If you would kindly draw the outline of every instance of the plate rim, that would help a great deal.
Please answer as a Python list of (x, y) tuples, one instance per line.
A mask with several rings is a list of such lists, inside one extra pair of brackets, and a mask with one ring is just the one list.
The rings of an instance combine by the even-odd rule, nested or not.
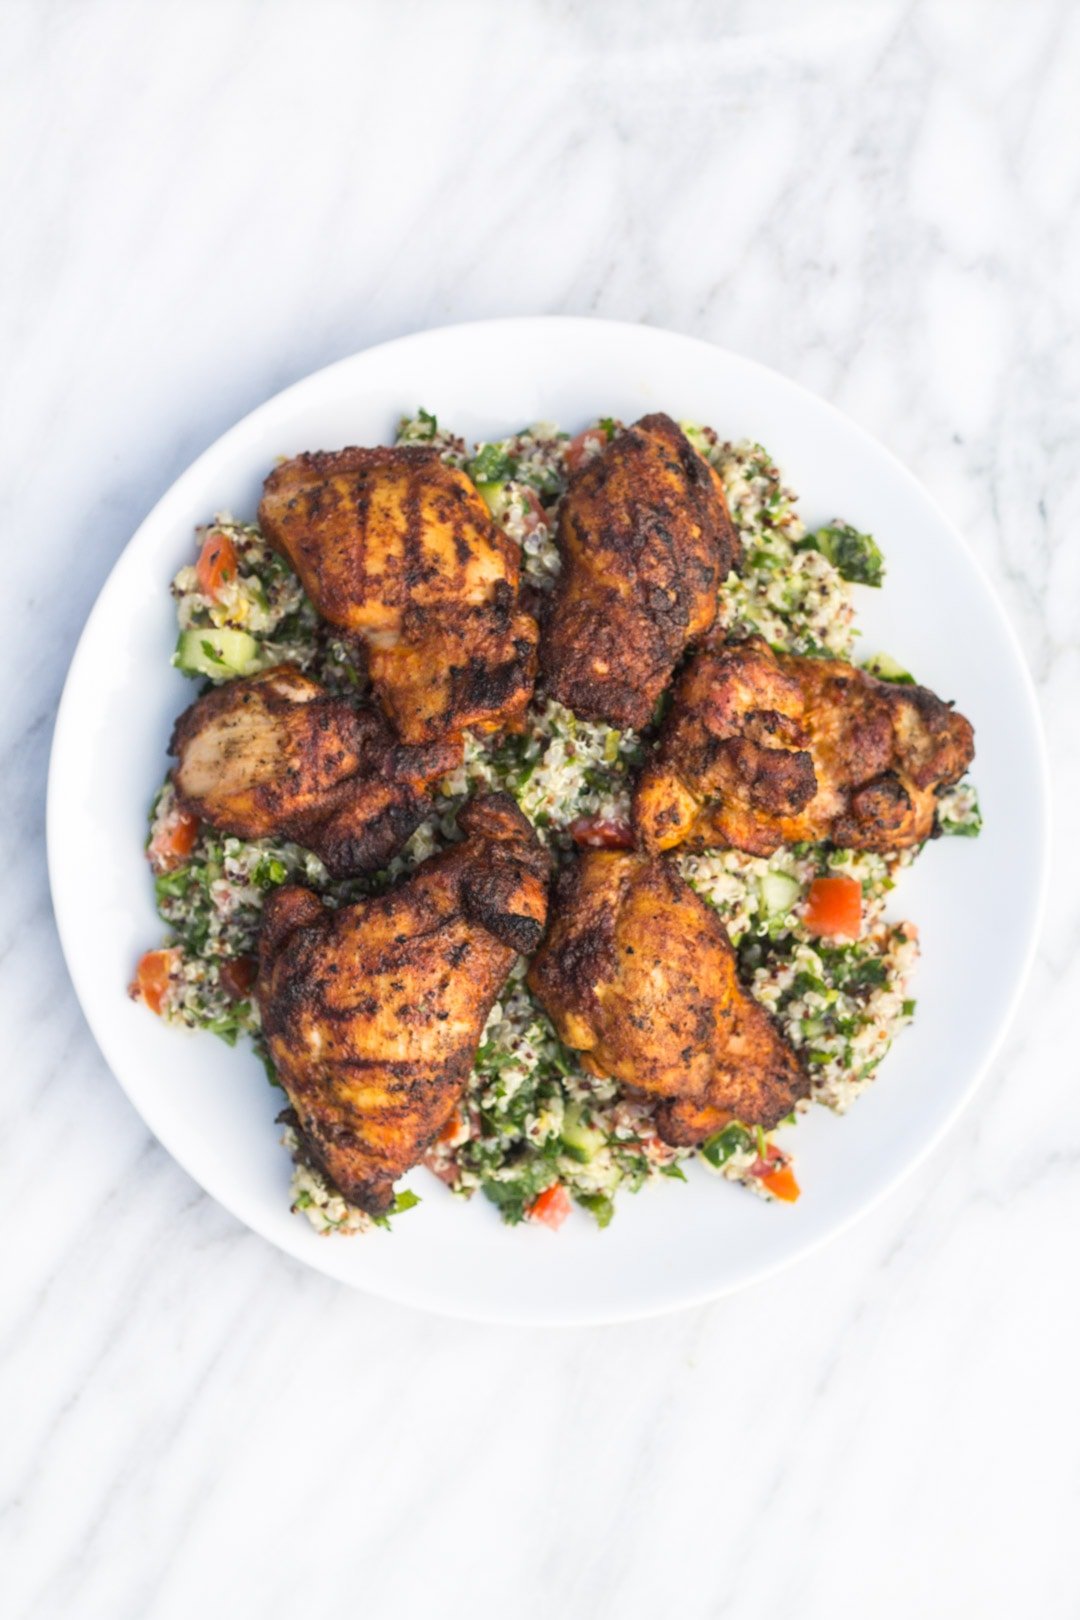
[[(774, 367), (710, 340), (659, 326), (595, 316), (521, 315), (449, 323), (402, 334), (336, 359), (270, 395), (212, 440), (161, 494), (120, 549), (101, 584), (75, 644), (64, 681), (52, 731), (46, 789), (46, 856), (51, 904), (65, 966), (87, 1026), (108, 1069), (147, 1130), (196, 1185), (259, 1239), (338, 1283), (398, 1305), (484, 1325), (560, 1327), (593, 1326), (642, 1320), (697, 1307), (768, 1279), (828, 1245), (877, 1208), (926, 1162), (957, 1122), (997, 1060), (1026, 991), (1045, 922), (1051, 860), (1052, 812), (1048, 747), (1038, 693), (1018, 632), (980, 557), (940, 503), (891, 448), (830, 401)], [(303, 1243), (259, 1229), (240, 1211), (214, 1175), (192, 1169), (187, 1151), (177, 1151), (149, 1119), (111, 1059), (106, 1018), (84, 1000), (76, 964), (79, 957), (56, 895), (60, 818), (57, 787), (66, 734), (72, 723), (77, 681), (93, 627), (121, 565), (170, 502), (179, 501), (206, 461), (258, 426), (260, 418), (323, 388), (329, 377), (378, 352), (417, 346), (451, 333), (459, 335), (523, 325), (577, 329), (601, 327), (638, 335), (644, 330), (665, 343), (711, 352), (795, 393), (813, 410), (839, 420), (845, 431), (867, 444), (933, 511), (978, 578), (1014, 656), (1037, 770), (1032, 792), (1038, 835), (1036, 892), (1022, 957), (1008, 996), (998, 1008), (995, 1032), (981, 1059), (925, 1140), (883, 1179), (871, 1194), (824, 1229), (797, 1240), (781, 1255), (757, 1266), (752, 1274), (686, 1290), (678, 1300), (643, 1301), (620, 1308), (575, 1308), (572, 1315), (525, 1308), (501, 1313), (470, 1302), (432, 1302), (412, 1287), (341, 1276), (326, 1269)]]

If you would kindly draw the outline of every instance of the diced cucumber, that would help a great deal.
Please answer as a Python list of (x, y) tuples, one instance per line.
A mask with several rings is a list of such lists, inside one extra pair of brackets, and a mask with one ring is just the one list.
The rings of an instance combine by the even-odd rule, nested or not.
[(790, 876), (779, 872), (768, 872), (760, 879), (760, 889), (762, 905), (768, 916), (786, 915), (792, 908), (800, 895), (801, 887), (797, 880)]
[(181, 632), (173, 659), (173, 664), (185, 674), (203, 676), (218, 680), (254, 673), (260, 666), (259, 644), (253, 636), (244, 631), (228, 628), (197, 628)]
[(884, 653), (877, 653), (863, 664), (864, 670), (879, 679), (896, 684), (915, 685), (914, 677), (889, 655)]
[(479, 482), (476, 487), (492, 515), (500, 515), (503, 497), (506, 486), (505, 481)]
[(606, 1139), (603, 1131), (585, 1124), (581, 1107), (575, 1103), (569, 1103), (565, 1110), (561, 1133), (562, 1146), (568, 1155), (581, 1163), (589, 1163), (605, 1144)]
[(699, 424), (689, 421), (681, 421), (679, 425), (681, 430), (696, 451), (703, 456), (707, 456), (710, 446)]
[(705, 1159), (716, 1168), (721, 1168), (734, 1154), (749, 1151), (753, 1145), (753, 1139), (745, 1128), (737, 1122), (733, 1122), (718, 1133), (708, 1138), (702, 1143), (701, 1151)]

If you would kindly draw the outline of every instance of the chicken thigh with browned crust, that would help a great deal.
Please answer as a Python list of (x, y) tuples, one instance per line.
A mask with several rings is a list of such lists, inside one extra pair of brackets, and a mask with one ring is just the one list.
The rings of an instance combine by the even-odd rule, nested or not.
[(200, 697), (176, 722), (169, 750), (179, 757), (171, 775), (180, 805), (216, 830), (242, 838), (285, 837), (316, 853), (334, 877), (344, 877), (384, 866), (417, 826), (428, 804), (425, 788), (460, 763), (463, 748), (459, 737), (413, 748), (397, 741), (382, 716), (372, 708), (356, 709), (343, 698), (333, 696), (293, 666), (282, 665), (256, 676), (229, 681)]
[(634, 800), (634, 825), (647, 849), (731, 847), (765, 857), (784, 844), (827, 840), (839, 846), (883, 852), (913, 846), (933, 835), (937, 791), (958, 781), (974, 758), (974, 734), (970, 721), (924, 687), (884, 682), (844, 661), (774, 653), (762, 638), (705, 647), (690, 660), (678, 682), (653, 755), (642, 772)]
[(464, 473), (447, 465), (433, 448), (409, 446), (305, 453), (278, 466), (266, 480), (258, 517), (265, 536), (291, 561), (319, 613), (332, 624), (361, 638), (375, 694), (399, 735), (409, 743), (424, 743), (473, 725), (489, 729), (518, 722), (531, 696), (536, 673), (537, 624), (519, 605), (519, 551), (493, 521), (479, 492)]
[(541, 665), (548, 693), (582, 717), (638, 730), (647, 723), (685, 648), (713, 625), (717, 609), (717, 590), (741, 556), (719, 475), (698, 455), (671, 417), (657, 412), (626, 429), (572, 478), (559, 517), (558, 540), (562, 566), (541, 643)]
[(493, 794), (466, 804), (458, 819), (465, 840), (423, 863), (388, 893), (334, 910), (305, 888), (289, 886), (270, 894), (261, 933), (257, 998), (271, 1058), (294, 1111), (304, 1150), (349, 1201), (376, 1215), (391, 1206), (394, 1181), (416, 1163), (447, 1122), (467, 1083), (484, 1023), (518, 953), (535, 949), (546, 922), (549, 861), (528, 823), (508, 795)]
[(809, 1081), (799, 1061), (766, 1012), (739, 984), (734, 953), (719, 917), (665, 859), (628, 852), (589, 851), (561, 873), (549, 931), (529, 970), (528, 983), (545, 1007), (564, 1043), (578, 1051), (588, 1072), (616, 1079), (627, 1091), (658, 1101), (657, 1124), (662, 1139), (677, 1145), (700, 1141), (735, 1117), (745, 1124), (773, 1128), (809, 1090)]

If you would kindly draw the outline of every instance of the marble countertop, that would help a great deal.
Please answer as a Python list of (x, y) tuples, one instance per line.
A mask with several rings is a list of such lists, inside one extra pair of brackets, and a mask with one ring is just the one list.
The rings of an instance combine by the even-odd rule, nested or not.
[(0, 12), (4, 456), (0, 484), (7, 588), (1, 789), (4, 807), (2, 1178), (8, 1212), (0, 1286), (0, 1607), (9, 1619), (365, 1614), (790, 1616), (1076, 1616), (1080, 1587), (1069, 1538), (1078, 1504), (1076, 1235), (1080, 1221), (1080, 1109), (1075, 1032), (1080, 896), (1074, 861), (1058, 861), (1039, 960), (1017, 1023), (976, 1104), (917, 1175), (853, 1230), (795, 1269), (714, 1306), (634, 1326), (573, 1332), (493, 1330), (421, 1316), (349, 1292), (278, 1254), (205, 1197), (156, 1145), (107, 1072), (70, 990), (52, 922), (43, 852), (43, 790), (54, 710), (76, 634), (113, 560), (148, 507), (203, 447), (260, 400), (325, 362), (410, 329), (506, 312), (592, 313), (673, 327), (762, 359), (827, 396), (895, 449), (967, 532), (1017, 624), (1043, 699), (1061, 824), (1080, 791), (1080, 96), (1080, 12), (1064, 0), (721, 4), (366, 0), (158, 0), (12, 0)]

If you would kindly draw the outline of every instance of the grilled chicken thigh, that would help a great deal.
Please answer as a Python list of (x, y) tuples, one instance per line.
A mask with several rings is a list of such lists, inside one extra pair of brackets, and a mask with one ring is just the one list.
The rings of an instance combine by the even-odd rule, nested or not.
[(914, 845), (933, 835), (937, 790), (957, 782), (975, 754), (970, 722), (924, 687), (885, 683), (843, 661), (774, 653), (760, 637), (743, 642), (704, 648), (691, 660), (680, 677), (653, 756), (642, 772), (634, 800), (634, 823), (641, 840), (648, 849), (731, 847), (764, 857), (786, 843), (828, 840), (839, 846), (884, 852)]
[(270, 1054), (290, 1100), (307, 1152), (348, 1200), (377, 1215), (391, 1206), (394, 1181), (416, 1162), (447, 1122), (465, 1087), (485, 1021), (518, 952), (534, 950), (546, 924), (548, 859), (514, 802), (500, 793), (469, 802), (458, 816), (465, 840), (425, 862), (392, 892), (332, 911), (307, 889), (290, 886), (274, 892), (267, 901), (262, 928), (257, 996)]
[(426, 807), (425, 787), (461, 762), (461, 739), (450, 738), (419, 748), (398, 743), (381, 715), (372, 709), (357, 710), (287, 664), (252, 677), (230, 681), (201, 696), (177, 721), (170, 746), (179, 759), (171, 774), (180, 804), (217, 830), (243, 838), (286, 837), (317, 853), (335, 878), (382, 867), (414, 830)]
[(409, 446), (303, 454), (278, 466), (266, 481), (258, 518), (265, 535), (292, 563), (319, 612), (331, 623), (362, 638), (375, 693), (399, 735), (408, 743), (424, 743), (473, 725), (490, 729), (519, 720), (528, 702), (535, 679), (538, 628), (518, 602), (519, 560), (517, 549), (494, 523), (481, 496), (464, 473), (446, 465), (432, 448)]
[(668, 861), (635, 853), (590, 851), (560, 875), (550, 929), (530, 968), (528, 982), (550, 1015), (562, 1041), (579, 1052), (588, 1071), (617, 1080), (629, 1091), (660, 1101), (656, 1124), (663, 1139), (675, 1145), (700, 1141), (734, 1117), (745, 1123), (774, 1127), (810, 1089), (807, 1075), (767, 1014), (739, 985), (733, 951), (718, 915), (695, 894)]
[(739, 558), (740, 548), (717, 473), (699, 457), (671, 417), (654, 413), (623, 432), (573, 478), (561, 509), (558, 536), (562, 567), (541, 643), (541, 665), (549, 693), (581, 717), (637, 729), (646, 724), (685, 647), (710, 628), (717, 612), (717, 589)]

